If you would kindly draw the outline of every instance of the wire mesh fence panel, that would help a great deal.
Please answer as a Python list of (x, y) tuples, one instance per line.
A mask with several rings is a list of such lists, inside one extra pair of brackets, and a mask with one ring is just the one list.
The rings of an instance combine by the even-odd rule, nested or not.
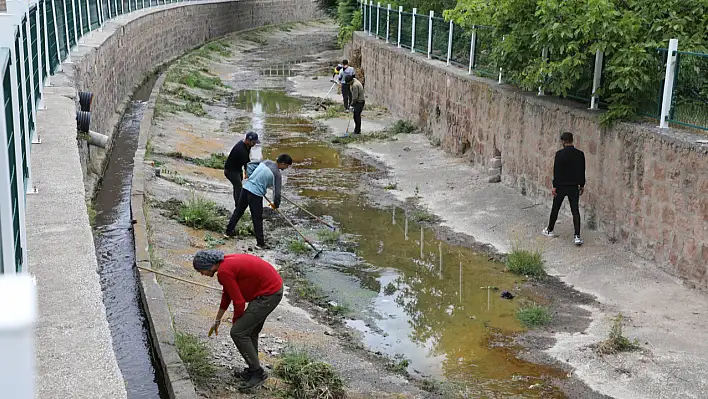
[(97, 28), (100, 26), (99, 13), (99, 4), (97, 0), (90, 0), (89, 3), (90, 28), (92, 30)]
[(398, 35), (398, 19), (399, 15), (397, 10), (391, 10), (389, 21), (388, 33), (389, 37), (389, 42), (397, 45)]
[(53, 73), (59, 64), (59, 49), (57, 44), (56, 35), (57, 31), (55, 25), (54, 12), (55, 14), (54, 5), (54, 1), (48, 0), (45, 2), (46, 8), (47, 30), (48, 44), (49, 64), (50, 72)]
[(669, 115), (669, 121), (681, 125), (704, 130), (708, 130), (708, 54), (677, 51), (676, 57), (676, 77), (674, 81), (672, 100), (672, 106)]
[(29, 13), (30, 34), (29, 41), (29, 49), (31, 52), (30, 68), (27, 72), (31, 73), (34, 81), (34, 86), (33, 88), (35, 95), (36, 102), (39, 100), (40, 92), (40, 69), (38, 48), (37, 21), (37, 7), (33, 7)]
[(387, 10), (384, 6), (380, 8), (375, 8), (373, 16), (375, 19), (377, 16), (377, 9), (378, 11), (378, 25), (374, 22), (374, 32), (378, 31), (377, 37), (384, 39), (386, 38), (386, 32)]
[(476, 34), (474, 61), (473, 69), (480, 75), (494, 78), (498, 76), (498, 71), (492, 59), (492, 52), (494, 47), (495, 41), (493, 37), (491, 28), (483, 26), (475, 26)]
[(650, 55), (651, 62), (653, 63), (652, 73), (649, 80), (646, 84), (649, 86), (646, 91), (647, 95), (641, 96), (638, 100), (638, 112), (643, 115), (658, 119), (660, 118), (661, 110), (661, 106), (665, 76), (665, 70), (668, 51), (665, 49), (657, 49), (656, 53)]
[(5, 94), (5, 98), (0, 98), (5, 116), (5, 125), (6, 137), (3, 138), (4, 145), (7, 145), (11, 203), (12, 213), (13, 241), (15, 253), (20, 255), (15, 257), (15, 268), (16, 272), (21, 272), (22, 266), (22, 251), (20, 237), (20, 217), (19, 208), (20, 194), (17, 188), (18, 174), (16, 163), (14, 121), (12, 109), (10, 67), (8, 67), (4, 72), (2, 76), (2, 86)]
[[(17, 57), (18, 62), (15, 63), (16, 75), (18, 91), (18, 109), (20, 132), (20, 137), (24, 137), (25, 131), (25, 114), (24, 116), (25, 103), (23, 100), (26, 94), (25, 88), (22, 81), (21, 68), (23, 61), (20, 57), (21, 40), (19, 34), (18, 34), (15, 41), (15, 53)], [(22, 140), (23, 145), (25, 140)], [(24, 152), (24, 146), (23, 149)]]
[(410, 49), (411, 47), (413, 13), (401, 12), (401, 35), (400, 42), (402, 47)]
[[(29, 135), (34, 131), (35, 123), (32, 113), (33, 106), (32, 105), (32, 90), (34, 89), (31, 83), (31, 77), (33, 73), (30, 55), (28, 45), (29, 39), (25, 36), (22, 42), (22, 46), (24, 53), (24, 61), (25, 76), (23, 90), (25, 94), (25, 106), (27, 110), (28, 130), (25, 134)], [(26, 22), (26, 18), (22, 22), (23, 27)]]
[(451, 63), (461, 67), (468, 68), (470, 59), (470, 47), (472, 35), (471, 31), (464, 29), (459, 26), (454, 26), (453, 30), (451, 58)]
[(46, 2), (43, 0), (38, 4), (38, 17), (37, 21), (39, 28), (39, 35), (41, 44), (39, 44), (39, 48), (42, 52), (42, 55), (39, 61), (42, 80), (46, 77), (48, 73), (46, 63), (47, 51), (45, 46), (46, 42), (46, 20), (45, 16), (46, 8)]
[(415, 51), (427, 55), (428, 45), (429, 20), (429, 16), (419, 14), (415, 14), (415, 41), (413, 45)]
[[(432, 23), (432, 36), (431, 57), (437, 59), (446, 61), (447, 57), (449, 33), (449, 23), (442, 18), (434, 17)], [(427, 40), (426, 45), (427, 47)]]
[(65, 0), (66, 4), (66, 14), (68, 33), (68, 42), (70, 47), (76, 46), (76, 41), (77, 39), (75, 33), (75, 24), (76, 22), (74, 10), (72, 8), (71, 1)]
[(85, 0), (75, 0), (76, 6), (78, 12), (79, 24), (77, 25), (80, 33), (79, 35), (80, 37), (89, 31), (88, 14)]

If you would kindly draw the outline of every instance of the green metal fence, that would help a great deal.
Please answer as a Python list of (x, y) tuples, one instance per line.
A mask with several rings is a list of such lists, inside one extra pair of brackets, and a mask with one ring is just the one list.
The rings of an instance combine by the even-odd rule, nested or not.
[(671, 108), (669, 115), (669, 122), (675, 123), (684, 126), (708, 131), (708, 54), (676, 51), (676, 69)]

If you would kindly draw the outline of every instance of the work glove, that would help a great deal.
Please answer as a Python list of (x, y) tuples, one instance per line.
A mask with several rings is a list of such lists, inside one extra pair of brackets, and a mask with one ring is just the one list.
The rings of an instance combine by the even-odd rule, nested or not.
[(221, 320), (216, 320), (212, 326), (211, 327), (208, 333), (208, 337), (211, 337), (212, 334), (216, 334), (214, 335), (218, 336), (218, 329), (221, 322)]
[(269, 207), (275, 210), (278, 208), (272, 203), (271, 204), (270, 202)]

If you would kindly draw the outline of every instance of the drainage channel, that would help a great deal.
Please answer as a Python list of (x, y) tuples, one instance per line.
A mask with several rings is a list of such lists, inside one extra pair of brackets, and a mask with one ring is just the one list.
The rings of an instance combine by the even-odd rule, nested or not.
[(137, 271), (135, 267), (134, 239), (131, 222), (130, 193), (133, 170), (133, 158), (136, 151), (141, 121), (157, 76), (153, 77), (137, 90), (123, 117), (115, 138), (112, 152), (94, 203), (96, 211), (94, 238), (105, 307), (113, 341), (113, 348), (126, 385), (129, 399), (168, 399), (168, 395), (161, 369), (150, 336), (148, 321), (142, 305)]

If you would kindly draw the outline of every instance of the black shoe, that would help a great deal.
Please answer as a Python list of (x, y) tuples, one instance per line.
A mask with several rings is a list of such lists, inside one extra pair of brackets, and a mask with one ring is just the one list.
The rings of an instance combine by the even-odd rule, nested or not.
[(240, 392), (247, 392), (259, 387), (263, 385), (263, 383), (268, 379), (268, 375), (262, 368), (253, 372), (248, 380), (241, 384), (238, 388)]
[(232, 238), (236, 236), (236, 235), (235, 231), (231, 231), (227, 230), (224, 234), (224, 237), (227, 238)]
[(247, 367), (245, 368), (239, 372), (235, 373), (236, 378), (240, 379), (247, 382), (256, 371), (252, 371)]
[(266, 243), (257, 243), (256, 246), (257, 249), (264, 250), (272, 249), (272, 247)]

